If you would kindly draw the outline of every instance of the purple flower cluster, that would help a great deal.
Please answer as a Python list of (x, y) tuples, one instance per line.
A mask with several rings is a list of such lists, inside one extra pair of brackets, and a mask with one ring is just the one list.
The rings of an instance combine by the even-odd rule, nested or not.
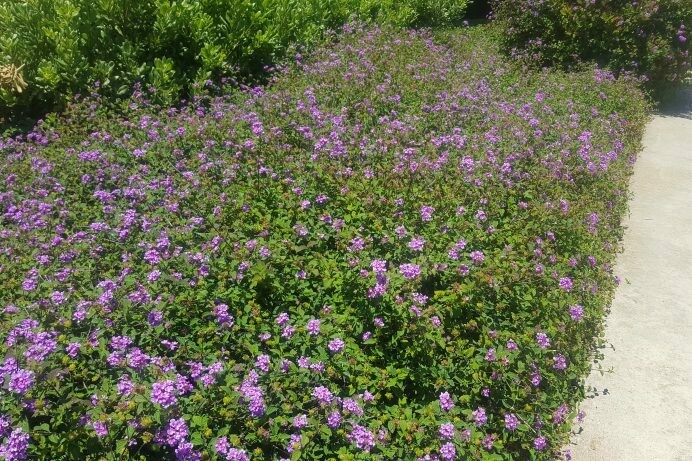
[(352, 430), (347, 436), (348, 440), (355, 444), (357, 448), (367, 453), (368, 453), (375, 447), (376, 441), (374, 434), (369, 430), (363, 426), (354, 423)]
[(413, 264), (408, 263), (402, 264), (399, 268), (399, 272), (407, 279), (415, 279), (421, 274), (421, 270), (420, 266)]

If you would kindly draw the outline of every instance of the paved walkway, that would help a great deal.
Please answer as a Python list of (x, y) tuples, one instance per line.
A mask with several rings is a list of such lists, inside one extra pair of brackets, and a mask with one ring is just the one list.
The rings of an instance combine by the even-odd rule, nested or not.
[(619, 256), (615, 273), (624, 280), (616, 293), (606, 328), (606, 338), (611, 346), (604, 350), (603, 368), (614, 372), (602, 375), (594, 369), (586, 384), (595, 389), (595, 396), (586, 399), (581, 408), (586, 412), (582, 431), (572, 436), (571, 449), (574, 461), (643, 461), (692, 460), (692, 91), (686, 91), (676, 98), (675, 106), (654, 117), (648, 126), (644, 138), (644, 149), (638, 159), (630, 186), (633, 194), (624, 242), (624, 252)]

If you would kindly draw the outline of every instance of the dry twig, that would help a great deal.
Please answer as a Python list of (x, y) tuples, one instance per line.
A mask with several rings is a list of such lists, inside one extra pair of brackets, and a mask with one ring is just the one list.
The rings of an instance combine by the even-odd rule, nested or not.
[(20, 94), (29, 85), (24, 80), (20, 70), (25, 66), (23, 65), (16, 67), (13, 65), (6, 65), (4, 66), (0, 66), (0, 87), (8, 88), (11, 92), (13, 90)]

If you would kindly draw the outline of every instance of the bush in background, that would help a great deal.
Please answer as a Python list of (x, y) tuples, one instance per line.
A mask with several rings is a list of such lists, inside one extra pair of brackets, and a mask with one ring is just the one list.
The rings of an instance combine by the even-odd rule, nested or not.
[(134, 81), (157, 87), (157, 97), (164, 103), (193, 92), (195, 84), (233, 73), (255, 73), (284, 54), (291, 43), (315, 43), (326, 29), (339, 27), (354, 13), (368, 20), (399, 25), (429, 25), (450, 23), (462, 17), (469, 0), (383, 0), (198, 0), (34, 0), (10, 0), (0, 4), (0, 65), (24, 66), (22, 70), (29, 87), (20, 93), (10, 85), (0, 86), (0, 98), (6, 116), (9, 111), (27, 110), (42, 113), (62, 107), (72, 94), (82, 91), (92, 82), (101, 82), (103, 95), (128, 95)]
[(690, 66), (690, 41), (689, 28), (692, 23), (692, 4), (687, 0), (654, 0), (636, 1), (613, 0), (605, 1), (543, 0), (495, 0), (493, 9), (495, 18), (505, 24), (504, 47), (511, 55), (526, 58), (542, 65), (549, 64), (571, 65), (581, 60), (595, 62), (616, 72), (631, 71), (653, 84), (684, 79), (686, 72)]

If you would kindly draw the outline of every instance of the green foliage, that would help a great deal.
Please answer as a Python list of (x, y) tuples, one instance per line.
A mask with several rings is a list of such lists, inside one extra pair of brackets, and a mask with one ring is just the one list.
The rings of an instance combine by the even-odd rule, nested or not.
[(1, 116), (13, 112), (27, 111), (41, 114), (63, 107), (73, 94), (85, 91), (92, 82), (101, 82), (103, 95), (127, 96), (135, 82), (155, 86), (160, 103), (173, 103), (177, 98), (191, 94), (196, 86), (207, 80), (237, 74), (256, 74), (282, 57), (291, 44), (313, 44), (319, 41), (327, 29), (335, 29), (354, 15), (373, 21), (404, 26), (446, 24), (462, 18), (468, 0), (409, 0), (403, 1), (347, 0), (33, 0), (8, 0), (0, 3), (0, 65), (24, 65), (23, 72), (29, 88), (20, 94), (9, 87), (0, 89)]
[(537, 1), (531, 0), (495, 0), (494, 5), (494, 16), (501, 22), (504, 29), (504, 49), (514, 56), (520, 56), (541, 65), (551, 64), (572, 65), (579, 61), (595, 62), (616, 72), (629, 71), (641, 76), (653, 85), (666, 82), (683, 80), (690, 67), (690, 53), (692, 41), (689, 30), (692, 25), (692, 2), (685, 0), (649, 0), (641, 1), (619, 0), (594, 1), (554, 0)]

